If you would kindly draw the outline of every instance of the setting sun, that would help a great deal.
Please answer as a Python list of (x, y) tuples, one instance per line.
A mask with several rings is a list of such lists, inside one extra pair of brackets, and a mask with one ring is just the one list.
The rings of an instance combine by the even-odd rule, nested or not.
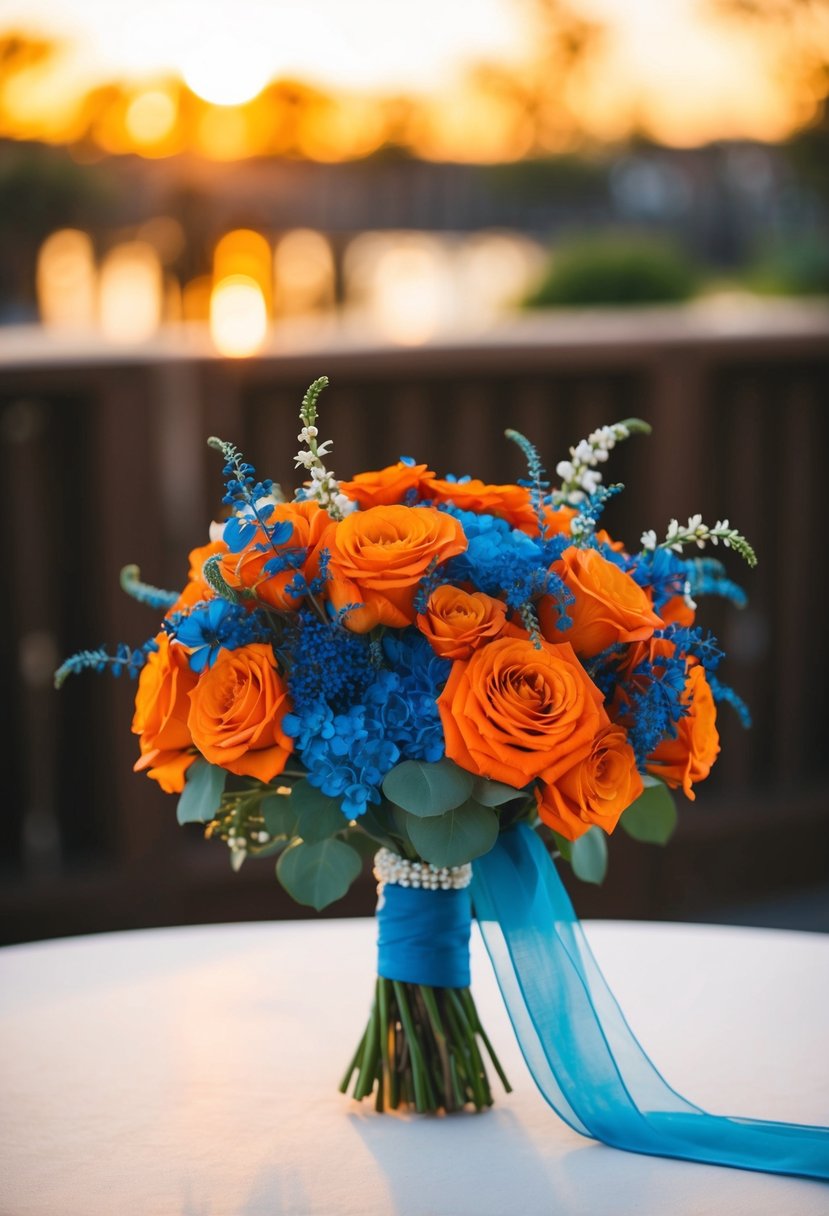
[(244, 38), (238, 30), (218, 33), (203, 41), (198, 41), (183, 53), (181, 67), (184, 81), (193, 92), (205, 101), (219, 106), (232, 106), (244, 104), (257, 96), (269, 81), (271, 70), (266, 47)]

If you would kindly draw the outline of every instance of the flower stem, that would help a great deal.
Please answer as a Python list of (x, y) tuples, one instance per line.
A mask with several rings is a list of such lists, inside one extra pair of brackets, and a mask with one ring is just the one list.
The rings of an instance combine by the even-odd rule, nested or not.
[(456, 1112), (471, 1104), (479, 1112), (494, 1103), (479, 1038), (507, 1092), (511, 1088), (481, 1024), (470, 989), (445, 989), (380, 978), (376, 981), (374, 999), (368, 1023), (339, 1089), (346, 1093), (356, 1072), (352, 1094), (359, 1101), (373, 1094), (377, 1112), (413, 1105), (419, 1113)]

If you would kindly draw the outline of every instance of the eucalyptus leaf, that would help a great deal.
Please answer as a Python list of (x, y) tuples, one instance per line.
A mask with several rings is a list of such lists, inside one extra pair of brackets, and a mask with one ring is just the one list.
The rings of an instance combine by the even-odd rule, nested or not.
[(649, 783), (637, 800), (628, 807), (621, 816), (620, 823), (627, 834), (638, 841), (659, 844), (665, 844), (674, 832), (678, 819), (676, 807), (673, 797), (665, 784), (656, 779), (654, 783)]
[(583, 881), (597, 885), (602, 883), (607, 872), (608, 856), (606, 838), (602, 830), (596, 827), (592, 827), (571, 844), (571, 863), (574, 874)]
[(347, 828), (349, 821), (342, 811), (338, 800), (315, 791), (319, 796), (315, 803), (307, 800), (298, 817), (296, 834), (308, 843), (324, 840), (333, 836)]
[(553, 830), (552, 834), (554, 838), (556, 846), (559, 852), (564, 860), (570, 862), (572, 857), (573, 842)]
[(196, 822), (201, 823), (209, 822), (220, 808), (222, 795), (227, 777), (227, 771), (202, 759), (198, 759), (187, 769), (185, 786), (177, 804), (177, 819), (180, 824)]
[(495, 844), (498, 834), (498, 818), (495, 811), (470, 799), (461, 805), (441, 815), (424, 818), (408, 815), (406, 825), (411, 843), (421, 858), (433, 865), (450, 867), (464, 864), (488, 852)]
[(359, 817), (358, 823), (363, 832), (367, 834), (375, 843), (375, 850), (378, 845), (396, 852), (398, 851), (398, 845), (391, 837), (396, 828), (388, 822), (389, 816), (393, 816), (394, 809), (389, 802), (384, 802), (376, 809), (370, 805)]
[(288, 839), (296, 834), (297, 814), (288, 795), (270, 794), (263, 798), (260, 807), (267, 832), (274, 839)]
[(319, 911), (343, 896), (361, 871), (362, 863), (360, 856), (351, 846), (334, 837), (313, 843), (297, 842), (291, 845), (283, 852), (276, 866), (276, 874), (283, 887), (296, 902), (312, 907)]
[(516, 798), (521, 797), (524, 791), (500, 782), (481, 777), (474, 779), (472, 797), (483, 806), (496, 807)]
[(412, 815), (420, 817), (439, 816), (465, 803), (472, 793), (473, 776), (447, 759), (431, 763), (406, 759), (388, 772), (383, 783), (383, 792), (389, 800)]

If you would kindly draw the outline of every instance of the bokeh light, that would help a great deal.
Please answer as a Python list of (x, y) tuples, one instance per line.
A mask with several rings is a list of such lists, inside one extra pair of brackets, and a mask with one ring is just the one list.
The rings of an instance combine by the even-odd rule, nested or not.
[(334, 303), (335, 266), (330, 243), (321, 233), (308, 229), (296, 229), (284, 235), (277, 244), (274, 255), (275, 311), (279, 316), (297, 316), (332, 307)]
[(145, 148), (162, 142), (171, 132), (175, 123), (177, 111), (175, 102), (168, 92), (160, 90), (149, 90), (136, 96), (126, 109), (125, 120), (127, 131), (135, 143)]
[(224, 356), (237, 358), (250, 356), (260, 349), (266, 337), (268, 328), (268, 312), (264, 295), (260, 285), (255, 279), (247, 275), (234, 274), (215, 282), (210, 299), (210, 333), (217, 350)]
[(96, 318), (96, 271), (92, 241), (86, 233), (75, 229), (61, 229), (51, 234), (43, 243), (38, 254), (36, 274), (36, 288), (40, 317), (44, 324), (53, 328), (92, 328)]
[(126, 344), (137, 344), (147, 340), (155, 333), (161, 323), (164, 290), (161, 266), (156, 250), (146, 242), (132, 241), (117, 245), (108, 253), (101, 264), (99, 284), (99, 313), (101, 329), (110, 341)]

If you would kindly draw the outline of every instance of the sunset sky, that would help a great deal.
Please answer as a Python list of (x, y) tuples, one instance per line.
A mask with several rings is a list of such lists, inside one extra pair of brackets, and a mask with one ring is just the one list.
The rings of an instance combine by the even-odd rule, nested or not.
[[(218, 104), (243, 104), (272, 78), (290, 76), (333, 90), (454, 96), (461, 89), (465, 69), (479, 61), (519, 64), (532, 52), (531, 0), (418, 0), (417, 4), (395, 4), (385, 0), (147, 0), (142, 3), (83, 0), (0, 0), (0, 35), (14, 30), (68, 41), (64, 54), (51, 66), (31, 69), (6, 98), (7, 110), (52, 113), (95, 84), (114, 80), (142, 85), (167, 75), (180, 76), (203, 99)], [(691, 144), (719, 137), (779, 138), (790, 130), (798, 116), (761, 45), (735, 26), (714, 18), (709, 0), (572, 0), (572, 9), (606, 26), (605, 45), (576, 98), (579, 115), (587, 132), (599, 138), (617, 138), (636, 125), (668, 143)]]

